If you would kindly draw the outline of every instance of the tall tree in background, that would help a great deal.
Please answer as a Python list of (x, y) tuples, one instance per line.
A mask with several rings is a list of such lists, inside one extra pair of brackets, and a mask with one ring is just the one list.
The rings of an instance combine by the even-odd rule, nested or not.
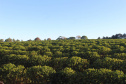
[(16, 41), (13, 37), (12, 41), (15, 42)]
[(98, 39), (101, 39), (99, 36)]
[(70, 37), (67, 39), (75, 39), (75, 37)]
[(87, 36), (82, 36), (81, 39), (88, 39)]
[(60, 36), (56, 39), (59, 40), (65, 40), (67, 38), (63, 36)]
[(105, 38), (104, 35), (102, 39), (125, 39), (126, 38), (126, 34), (125, 33), (123, 34), (119, 34), (121, 33), (113, 35), (110, 37), (106, 36)]
[(12, 40), (13, 39), (9, 38), (4, 41), (6, 42), (12, 42)]
[(36, 36), (35, 41), (40, 41), (41, 40), (38, 36), (37, 38)]
[(20, 42), (19, 38), (18, 40), (17, 38), (16, 42)]
[(26, 41), (33, 41), (30, 39), (28, 40)]
[(75, 37), (77, 38), (75, 39), (81, 39), (81, 36), (79, 35)]
[(4, 42), (4, 39), (0, 39), (0, 42)]
[(51, 38), (46, 39), (49, 40), (51, 40)]

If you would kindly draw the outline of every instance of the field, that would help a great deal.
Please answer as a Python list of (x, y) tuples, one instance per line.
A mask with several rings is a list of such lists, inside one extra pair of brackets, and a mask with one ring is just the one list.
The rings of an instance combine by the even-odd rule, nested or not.
[(12, 42), (0, 42), (0, 81), (2, 81), (6, 84), (125, 84), (126, 82), (126, 39), (89, 39), (85, 40), (54, 40), (36, 41), (32, 41)]

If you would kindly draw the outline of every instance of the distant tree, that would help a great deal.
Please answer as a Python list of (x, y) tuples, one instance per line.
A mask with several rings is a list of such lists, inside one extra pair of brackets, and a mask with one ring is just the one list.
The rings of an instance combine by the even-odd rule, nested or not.
[(17, 38), (16, 42), (20, 42), (19, 38), (18, 40)]
[(2, 39), (0, 39), (0, 42), (4, 42), (4, 40)]
[(49, 40), (51, 40), (51, 38), (46, 39)]
[(63, 36), (60, 36), (56, 39), (59, 40), (65, 40), (67, 38)]
[(36, 36), (35, 41), (40, 41), (41, 40), (38, 36), (37, 38)]
[(98, 39), (101, 39), (99, 36)]
[(26, 41), (33, 41), (30, 39), (28, 40)]
[(4, 41), (6, 42), (12, 42), (12, 40), (13, 39), (9, 38)]
[(81, 39), (88, 39), (87, 36), (82, 36)]
[(107, 37), (106, 35), (106, 39), (109, 39), (108, 35)]
[(124, 32), (123, 37), (126, 37), (126, 34)]
[(105, 39), (107, 38), (103, 36), (103, 39)]
[(75, 39), (81, 39), (81, 36), (79, 35), (75, 37), (77, 38)]
[(113, 39), (116, 37), (113, 35), (110, 37)]
[(118, 39), (122, 37), (125, 37), (125, 34), (119, 34), (121, 33), (113, 35), (110, 37), (108, 38), (112, 39)]
[(67, 39), (75, 39), (75, 37), (70, 37)]
[(23, 42), (23, 40), (20, 41)]
[(11, 40), (14, 42), (17, 40), (13, 39)]

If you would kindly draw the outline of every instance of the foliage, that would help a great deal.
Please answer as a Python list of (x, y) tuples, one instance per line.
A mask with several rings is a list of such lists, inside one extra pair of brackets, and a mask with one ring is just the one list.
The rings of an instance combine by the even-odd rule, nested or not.
[(23, 80), (23, 79), (25, 72), (24, 71), (25, 67), (21, 65), (15, 66), (14, 64), (10, 63), (8, 64), (4, 64), (0, 69), (1, 79), (5, 82), (3, 83), (10, 84), (14, 84), (14, 83), (19, 81), (20, 82), (24, 81)]
[[(29, 68), (28, 69), (26, 73), (28, 78), (29, 77), (32, 81), (32, 83), (43, 83), (51, 81), (50, 80), (50, 78), (49, 78), (51, 74), (56, 73), (56, 71), (51, 67), (47, 66), (43, 66), (37, 65), (39, 66), (33, 66)], [(31, 73), (32, 73), (32, 74), (31, 75)]]
[(11, 40), (9, 37), (5, 42), (1, 41), (0, 44), (0, 81), (2, 81), (7, 84), (52, 84), (50, 83), (59, 84), (125, 84), (126, 74), (126, 40), (124, 39), (80, 39), (80, 35), (78, 40), (76, 39), (65, 39), (67, 38), (61, 36), (60, 38), (56, 40), (30, 41), (21, 41)]

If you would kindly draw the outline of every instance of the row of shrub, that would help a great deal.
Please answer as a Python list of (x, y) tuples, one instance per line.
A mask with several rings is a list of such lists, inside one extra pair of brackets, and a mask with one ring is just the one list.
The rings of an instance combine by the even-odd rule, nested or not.
[(19, 65), (17, 66), (11, 63), (7, 64), (4, 64), (0, 69), (0, 80), (1, 78), (3, 82), (4, 81), (5, 84), (21, 84), (19, 83), (28, 84), (124, 84), (126, 83), (125, 81), (126, 75), (121, 71), (117, 70), (113, 71), (109, 69), (102, 69), (104, 68), (96, 69), (90, 68), (85, 70), (82, 72), (77, 72), (71, 68), (70, 67), (66, 67), (63, 69), (59, 71), (54, 71), (56, 70), (49, 66), (43, 66), (39, 65), (30, 67), (29, 68), (25, 68), (23, 65)]
[(0, 81), (4, 81), (5, 83), (6, 84), (54, 84), (104, 84), (117, 84), (119, 83), (124, 84), (126, 79), (125, 75), (126, 71), (126, 40), (124, 39), (117, 39), (119, 40), (113, 39), (106, 39), (104, 40), (101, 39), (97, 40), (58, 40), (38, 41), (14, 42), (0, 42)]

